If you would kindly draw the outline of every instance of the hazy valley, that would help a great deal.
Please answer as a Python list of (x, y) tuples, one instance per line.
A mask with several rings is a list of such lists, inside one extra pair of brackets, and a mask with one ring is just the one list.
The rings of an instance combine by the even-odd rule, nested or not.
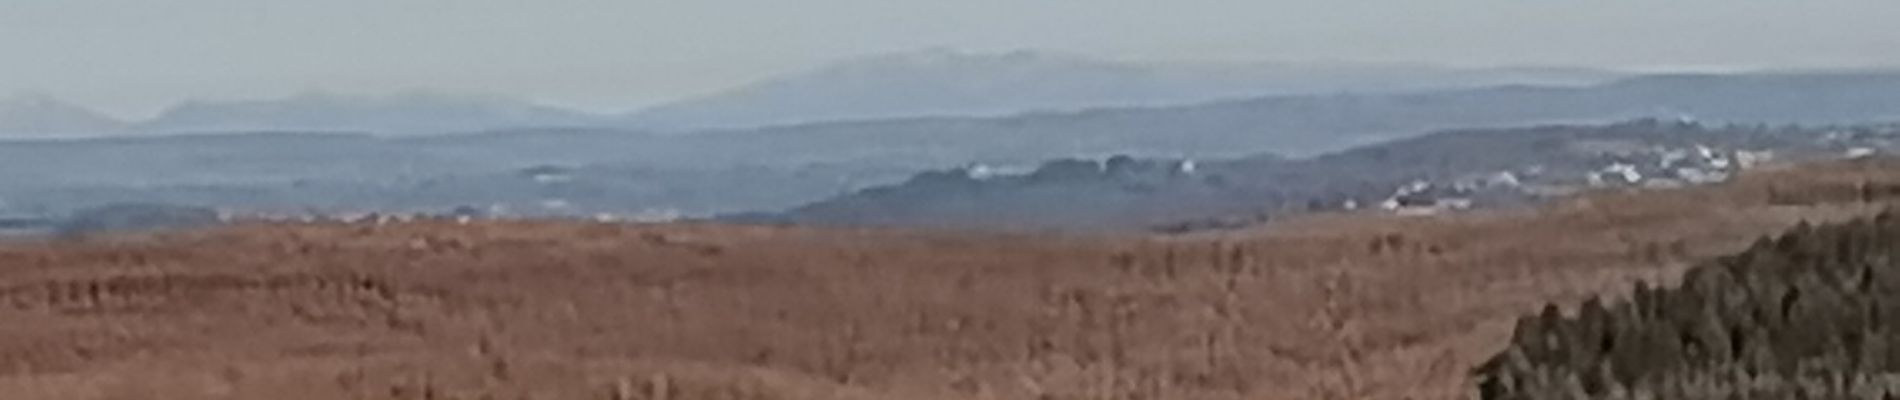
[(1846, 14), (1822, 4), (1629, 5), (1283, 2), (1194, 5), (941, 2), (926, 4), (533, 3), (312, 2), (223, 4), (186, 0), (160, 5), (0, 2), (0, 89), (21, 94), (0, 99), (0, 398), (68, 400), (181, 399), (597, 400), (1890, 399), (1900, 391), (1900, 75), (1879, 5)]
[[(1070, 192), (1057, 188), (1034, 196), (1100, 199), (1102, 207), (1076, 209), (1071, 221), (1126, 210), (1144, 227), (1180, 219), (1247, 218), (1313, 202), (1379, 202), (1378, 193), (1408, 181), (1531, 166), (1522, 157), (1547, 156), (1500, 139), (1498, 148), (1487, 148), (1484, 140), (1434, 147), (1431, 142), (1388, 142), (1444, 130), (1553, 124), (1609, 124), (1652, 116), (1668, 121), (1689, 118), (1715, 132), (1732, 129), (1744, 135), (1701, 132), (1712, 145), (1788, 130), (1822, 135), (1827, 125), (1885, 121), (1900, 108), (1900, 75), (1870, 73), (1641, 76), (1590, 87), (1514, 86), (1382, 94), (1290, 95), (1174, 106), (1037, 113), (998, 117), (928, 117), (673, 133), (594, 127), (519, 129), (450, 135), (390, 136), (340, 132), (244, 132), (130, 136), (64, 140), (14, 140), (0, 148), (0, 213), (57, 216), (88, 207), (125, 202), (155, 202), (210, 207), (240, 213), (337, 215), (376, 212), (439, 212), (469, 206), (497, 216), (550, 216), (658, 219), (785, 211), (833, 209), (859, 190), (904, 182), (919, 173), (980, 165), (1021, 171), (1060, 159), (1104, 160), (1113, 156), (1194, 162), (1224, 184), (1163, 182), (1162, 196), (1147, 196), (1102, 188)], [(1464, 165), (1406, 174), (1353, 159), (1371, 150), (1413, 151), (1414, 146), (1438, 159), (1516, 157), (1515, 165)], [(1001, 203), (968, 202), (971, 211), (1033, 212)], [(1800, 137), (1755, 146), (1810, 146)], [(1671, 137), (1668, 145), (1684, 149), (1692, 144)], [(876, 216), (882, 210), (832, 211)], [(1129, 225), (1126, 221), (1096, 220), (1106, 226)], [(1774, 150), (1736, 146), (1724, 150)], [(1785, 123), (1811, 128), (1783, 129)]]

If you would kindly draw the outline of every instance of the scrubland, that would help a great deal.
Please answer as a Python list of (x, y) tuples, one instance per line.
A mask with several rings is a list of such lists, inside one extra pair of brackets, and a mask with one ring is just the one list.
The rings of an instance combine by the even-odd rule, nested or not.
[(1362, 214), (1314, 215), (1246, 230), (1171, 236), (1055, 235), (675, 224), (634, 225), (535, 221), (396, 224), (245, 224), (217, 229), (0, 245), (0, 394), (32, 399), (667, 399), (1456, 399), (1477, 394), (1471, 371), (1509, 345), (1517, 319), (1554, 303), (1570, 309), (1590, 298), (1623, 299), (1637, 280), (1672, 286), (1690, 266), (1803, 222), (1839, 221), (1876, 213), (1900, 187), (1900, 163), (1865, 160), (1752, 173), (1729, 185), (1665, 191), (1598, 193), (1524, 210), (1415, 218)]

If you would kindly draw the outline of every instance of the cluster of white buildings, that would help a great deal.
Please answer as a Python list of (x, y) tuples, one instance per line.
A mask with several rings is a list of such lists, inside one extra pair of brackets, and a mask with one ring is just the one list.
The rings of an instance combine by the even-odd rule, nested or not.
[(1775, 155), (1772, 151), (1722, 150), (1703, 145), (1697, 145), (1686, 148), (1670, 148), (1658, 147), (1642, 154), (1629, 155), (1586, 174), (1585, 179), (1588, 187), (1625, 187), (1670, 188), (1725, 182), (1741, 171), (1757, 167), (1774, 159)]
[[(1725, 150), (1702, 145), (1678, 148), (1658, 147), (1603, 155), (1603, 164), (1597, 167), (1563, 168), (1535, 165), (1509, 171), (1499, 171), (1469, 175), (1442, 183), (1418, 179), (1401, 185), (1379, 204), (1380, 210), (1401, 215), (1428, 215), (1471, 209), (1485, 196), (1535, 198), (1567, 194), (1590, 188), (1625, 187), (1659, 189), (1726, 182), (1742, 170), (1756, 167), (1776, 159), (1773, 151)], [(1357, 202), (1349, 202), (1346, 208), (1357, 208)], [(1871, 151), (1863, 151), (1859, 156), (1872, 155)]]
[[(445, 212), (388, 211), (370, 212), (239, 212), (220, 210), (219, 217), (222, 222), (256, 221), (273, 222), (365, 224), (379, 226), (433, 220), (450, 220), (462, 223), (471, 223), (475, 221), (531, 217), (530, 215), (518, 215), (507, 212), (511, 208), (496, 203), (484, 209), (472, 207), (461, 207)], [(577, 218), (604, 223), (657, 223), (678, 221), (687, 217), (675, 209), (648, 209), (630, 213), (611, 213), (603, 212), (580, 216)]]

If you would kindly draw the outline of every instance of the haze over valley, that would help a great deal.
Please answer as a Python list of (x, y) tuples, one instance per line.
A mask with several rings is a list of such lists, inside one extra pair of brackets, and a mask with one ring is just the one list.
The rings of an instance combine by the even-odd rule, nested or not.
[(1217, 100), (1291, 94), (1378, 93), (1504, 85), (1579, 85), (1601, 83), (1623, 75), (1619, 72), (1581, 68), (1455, 68), (1416, 64), (1341, 63), (1280, 64), (1270, 63), (1118, 62), (1048, 51), (972, 52), (945, 47), (851, 58), (698, 96), (682, 98), (643, 108), (603, 112), (563, 108), (516, 96), (427, 90), (356, 94), (309, 90), (273, 98), (237, 99), (183, 99), (143, 119), (119, 118), (44, 94), (18, 94), (0, 107), (0, 137), (44, 137), (288, 131), (348, 132), (390, 136), (469, 133), (505, 129), (574, 127), (623, 128), (671, 132), (894, 118), (996, 116), (1035, 112), (1070, 112), (1092, 108), (1177, 105)]
[(1477, 399), (1887, 399), (1900, 391), (1900, 169), (1900, 3), (1875, 0), (1715, 0), (1544, 2), (1505, 0), (938, 2), (909, 0), (507, 1), (0, 0), (0, 274), (0, 398), (64, 400), (184, 399), (1008, 400)]
[[(91, 207), (128, 202), (172, 203), (215, 208), (238, 214), (326, 215), (380, 212), (436, 212), (468, 206), (496, 216), (544, 216), (670, 219), (779, 212), (911, 178), (915, 173), (975, 166), (1027, 170), (1058, 159), (1104, 160), (1112, 156), (1199, 162), (1218, 170), (1225, 160), (1301, 159), (1448, 130), (1557, 124), (1602, 125), (1641, 119), (1689, 120), (1712, 127), (1795, 124), (1813, 127), (1889, 121), (1900, 112), (1900, 73), (1848, 72), (1632, 75), (1565, 73), (1517, 75), (1502, 72), (1343, 79), (1321, 92), (1240, 96), (1245, 89), (1275, 94), (1272, 88), (1203, 87), (1205, 100), (1189, 101), (1190, 85), (1172, 94), (1090, 97), (1108, 104), (1175, 101), (1172, 105), (1098, 106), (1029, 94), (949, 96), (950, 87), (989, 80), (961, 75), (929, 77), (946, 63), (1047, 63), (1043, 56), (1026, 53), (988, 55), (930, 52), (907, 55), (921, 71), (872, 73), (903, 76), (916, 87), (855, 86), (846, 79), (801, 79), (807, 83), (752, 91), (812, 93), (774, 104), (773, 95), (740, 91), (713, 102), (766, 104), (728, 109), (732, 122), (771, 116), (779, 106), (826, 103), (843, 114), (912, 116), (693, 130), (641, 127), (638, 113), (615, 117), (567, 111), (499, 98), (418, 93), (380, 97), (310, 94), (269, 102), (188, 103), (145, 123), (112, 124), (43, 98), (10, 103), (49, 111), (15, 113), (117, 128), (64, 139), (15, 139), (0, 147), (0, 205), (9, 213), (55, 217)], [(1245, 209), (1212, 208), (1239, 215), (1187, 214), (1197, 218), (1240, 218), (1280, 212), (1257, 190), (1240, 195)], [(1227, 172), (1222, 179), (1275, 193), (1302, 192), (1260, 171)], [(962, 102), (955, 111), (866, 100), (880, 96)], [(1149, 85), (1150, 81), (1121, 75), (1069, 87), (1096, 88)], [(1340, 181), (1362, 179), (1357, 171), (1315, 168), (1306, 179)], [(1480, 145), (1449, 149), (1455, 157), (1494, 158)], [(977, 86), (1004, 93), (1034, 91), (1033, 85)], [(986, 102), (990, 99), (1043, 100), (1044, 104)], [(1291, 204), (1343, 199), (1285, 198)]]

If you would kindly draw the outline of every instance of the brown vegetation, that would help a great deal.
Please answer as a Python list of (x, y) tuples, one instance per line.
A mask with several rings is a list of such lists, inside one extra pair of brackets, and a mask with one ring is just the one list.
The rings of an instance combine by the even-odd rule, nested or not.
[(1474, 392), (1466, 373), (1508, 343), (1516, 317), (1549, 303), (1572, 304), (1645, 280), (1669, 283), (1695, 260), (1740, 249), (1755, 238), (1807, 220), (1832, 221), (1870, 213), (1900, 181), (1900, 164), (1861, 162), (1762, 173), (1723, 187), (1661, 192), (1600, 194), (1537, 210), (1409, 219), (1362, 215), (1313, 217), (1249, 231), (1164, 237), (1073, 237), (688, 225), (641, 226), (539, 222), (476, 223), (428, 222), (399, 225), (251, 225), (204, 231), (0, 247), (0, 392), (11, 398), (78, 399), (214, 398), (331, 399), (1238, 399), (1463, 398)]

